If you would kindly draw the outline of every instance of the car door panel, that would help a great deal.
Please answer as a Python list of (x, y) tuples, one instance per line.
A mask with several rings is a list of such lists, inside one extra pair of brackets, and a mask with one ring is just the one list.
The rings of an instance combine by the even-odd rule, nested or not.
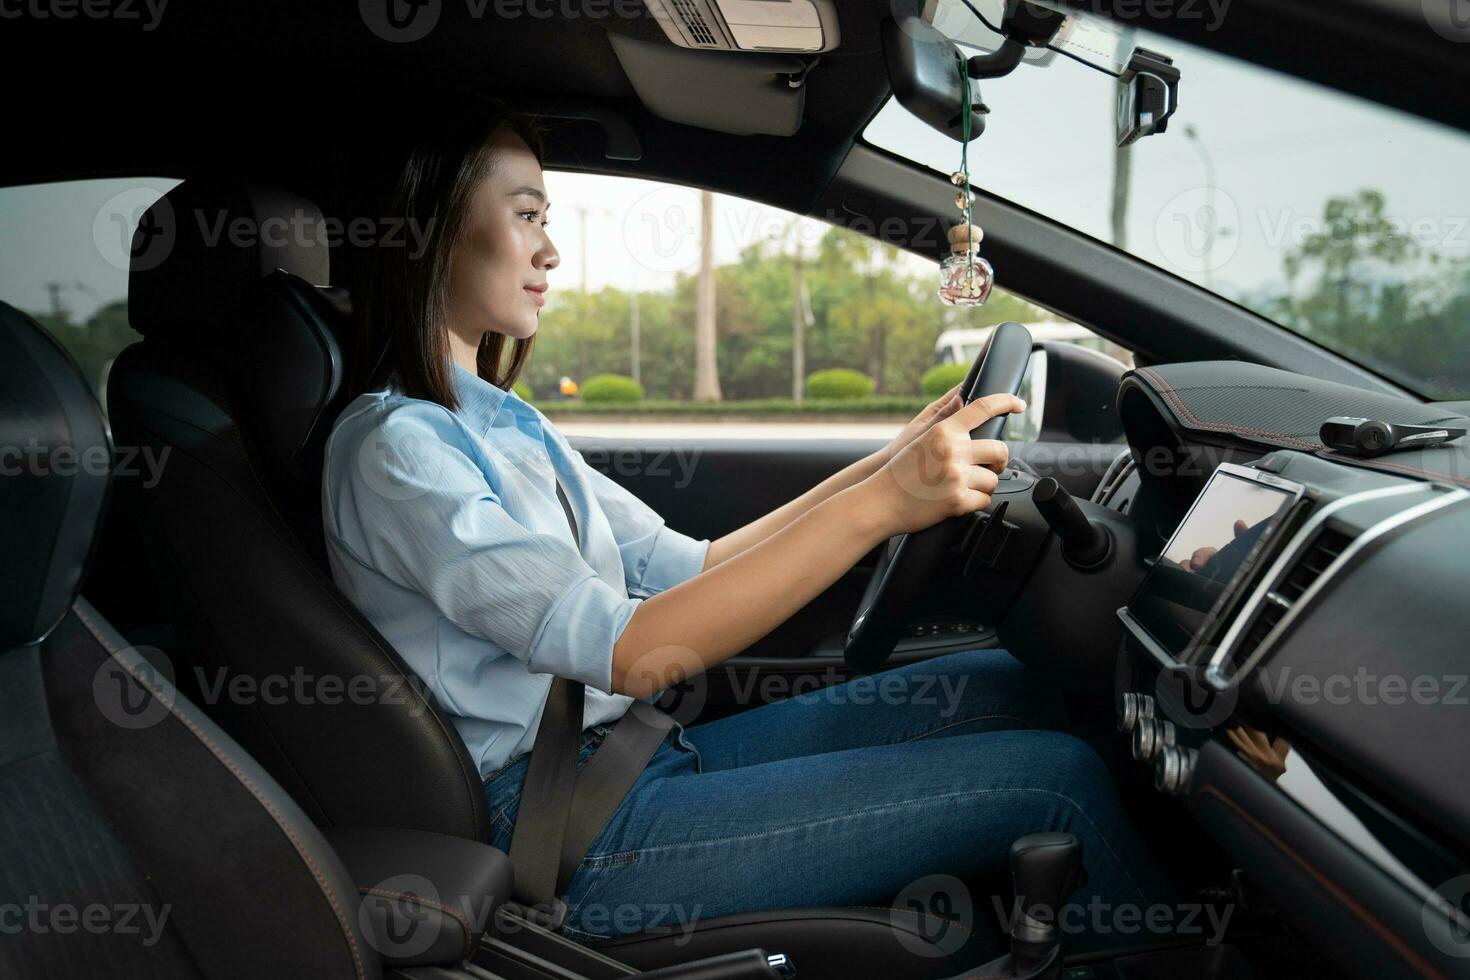
[[(716, 539), (776, 509), (852, 463), (881, 448), (882, 441), (843, 439), (686, 439), (635, 440), (598, 436), (571, 436), (568, 441), (591, 466), (622, 485), (662, 515), (671, 527), (696, 538)], [(681, 720), (709, 719), (845, 680), (850, 676), (842, 659), (842, 642), (878, 556), (876, 548), (846, 574), (765, 637), (709, 675), (671, 695), (670, 710), (685, 705)], [(1089, 497), (1122, 446), (1031, 442), (1011, 444), (1013, 459), (1043, 475), (1054, 475), (1074, 496)], [(996, 645), (994, 633), (980, 624), (961, 623), (924, 627), (925, 635), (906, 637), (889, 663), (894, 666), (956, 651)]]

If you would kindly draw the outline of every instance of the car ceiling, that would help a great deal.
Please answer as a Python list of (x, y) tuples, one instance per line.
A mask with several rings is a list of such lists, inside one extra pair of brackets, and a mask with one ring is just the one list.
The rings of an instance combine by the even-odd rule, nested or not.
[[(495, 95), (524, 108), (565, 101), (614, 109), (626, 117), (641, 137), (644, 158), (633, 165), (604, 159), (601, 131), (589, 124), (565, 124), (551, 139), (549, 163), (698, 183), (804, 211), (838, 167), (853, 137), (889, 93), (877, 32), (889, 0), (845, 0), (840, 6), (841, 47), (825, 55), (808, 79), (804, 123), (795, 137), (734, 136), (661, 120), (644, 111), (608, 41), (609, 30), (667, 44), (656, 21), (585, 14), (583, 0), (530, 0), (557, 17), (494, 18), (492, 1), (477, 18), (466, 0), (442, 0), (442, 18), (426, 38), (410, 43), (386, 43), (367, 29), (355, 3), (314, 4), (254, 0), (246, 4), (170, 4), (153, 32), (108, 22), (25, 23), (37, 43), (23, 46), (34, 56), (42, 48), (66, 52), (44, 75), (8, 60), (0, 72), (25, 76), (17, 89), (42, 95), (7, 109), (34, 138), (17, 141), (0, 161), (0, 183), (111, 173), (183, 174), (225, 166), (242, 173), (288, 177), (302, 190), (358, 172), (354, 167), (393, 156), (396, 142), (427, 112), (454, 112), (464, 91)], [(586, 10), (607, 12), (610, 0), (592, 0)], [(15, 26), (6, 25), (8, 47), (16, 41)], [(37, 80), (58, 77), (57, 88)]]
[[(421, 41), (391, 44), (368, 30), (358, 7), (383, 0), (314, 4), (290, 0), (254, 0), (245, 4), (167, 4), (154, 30), (144, 30), (145, 0), (101, 0), (130, 8), (139, 19), (6, 19), (0, 72), (13, 96), (6, 108), (13, 140), (0, 161), (0, 184), (107, 175), (233, 173), (282, 182), (333, 206), (349, 181), (398, 159), (417, 119), (462, 108), (465, 92), (498, 95), (521, 107), (594, 106), (621, 114), (641, 137), (641, 161), (606, 160), (602, 130), (589, 123), (562, 124), (550, 140), (549, 165), (692, 183), (805, 213), (819, 199), (856, 137), (889, 94), (877, 25), (905, 0), (842, 0), (839, 9), (841, 42), (808, 76), (804, 123), (794, 137), (738, 136), (661, 120), (643, 108), (607, 38), (608, 30), (667, 44), (653, 19), (608, 16), (635, 0), (523, 0), (418, 0), (441, 5), (439, 24)], [(1453, 43), (1428, 28), (1418, 0), (1339, 0), (1331, 5), (1284, 0), (1233, 0), (1217, 30), (1206, 30), (1207, 18), (1171, 17), (1148, 27), (1470, 129), (1470, 45)], [(1091, 10), (1138, 20), (1139, 0), (1086, 0)], [(531, 10), (553, 16), (495, 16), (495, 10)]]

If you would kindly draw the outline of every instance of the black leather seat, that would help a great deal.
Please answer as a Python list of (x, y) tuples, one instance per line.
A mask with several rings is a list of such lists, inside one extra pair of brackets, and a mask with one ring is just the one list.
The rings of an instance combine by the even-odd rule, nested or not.
[(77, 593), (91, 556), (109, 488), (110, 449), (98, 406), (79, 370), (58, 344), (25, 315), (0, 303), (0, 446), (39, 445), (41, 453), (0, 480), (0, 595), (0, 832), (0, 893), (9, 907), (0, 952), (0, 977), (289, 977), (370, 980), (381, 975), (380, 962), (358, 922), (358, 888), (324, 837), (283, 789), (211, 720), (186, 700)]
[[(145, 338), (118, 357), (109, 382), (111, 418), (118, 441), (170, 454), (155, 486), (129, 486), (130, 502), (167, 585), (171, 607), (197, 652), (191, 667), (256, 683), (300, 669), (315, 678), (370, 678), (378, 697), (348, 701), (292, 698), (206, 705), (321, 823), (334, 826), (379, 825), (429, 830), (485, 841), (490, 833), (481, 780), (456, 732), (395, 652), (337, 590), (321, 562), (320, 490), (322, 445), (342, 405), (344, 303), (328, 290), (328, 254), (309, 237), (268, 250), (252, 240), (205, 242), (198, 229), (242, 217), (249, 228), (282, 217), (309, 228), (322, 217), (310, 203), (273, 189), (189, 180), (165, 197), (176, 235), (164, 260), (131, 272), (129, 321)], [(892, 927), (886, 911), (813, 910), (709, 921), (695, 930), (701, 955), (760, 946), (793, 954), (811, 977), (822, 962), (847, 964), (830, 975), (947, 976), (984, 959), (997, 941), (992, 933), (952, 955), (918, 956), (910, 951), (908, 926)], [(619, 941), (615, 955), (649, 966), (695, 956), (678, 936), (645, 936)], [(199, 212), (209, 221), (177, 220)], [(765, 940), (775, 930), (785, 945)]]

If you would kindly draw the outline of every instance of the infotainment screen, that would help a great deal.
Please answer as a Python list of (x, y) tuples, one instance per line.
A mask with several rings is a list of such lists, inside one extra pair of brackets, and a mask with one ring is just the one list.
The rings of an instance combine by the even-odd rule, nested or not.
[(1147, 574), (1127, 608), (1132, 620), (1173, 660), (1184, 660), (1188, 651), (1206, 640), (1248, 573), (1273, 544), (1282, 520), (1304, 491), (1301, 486), (1266, 473), (1227, 463), (1219, 466)]

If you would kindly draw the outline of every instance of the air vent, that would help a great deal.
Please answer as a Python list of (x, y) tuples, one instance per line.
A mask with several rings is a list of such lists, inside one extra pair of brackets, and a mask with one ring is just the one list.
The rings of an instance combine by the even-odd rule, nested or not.
[(725, 47), (710, 27), (700, 6), (692, 0), (672, 0), (672, 5), (690, 40), (698, 45), (708, 47)]
[(1267, 593), (1266, 599), (1254, 621), (1243, 637), (1232, 659), (1237, 665), (1250, 662), (1261, 643), (1281, 621), (1290, 610), (1352, 542), (1352, 536), (1324, 527), (1318, 533), (1310, 546), (1290, 566), (1274, 589)]
[(1275, 591), (1290, 604), (1296, 602), (1352, 542), (1351, 536), (1329, 528), (1323, 528), (1310, 546), (1288, 571)]

